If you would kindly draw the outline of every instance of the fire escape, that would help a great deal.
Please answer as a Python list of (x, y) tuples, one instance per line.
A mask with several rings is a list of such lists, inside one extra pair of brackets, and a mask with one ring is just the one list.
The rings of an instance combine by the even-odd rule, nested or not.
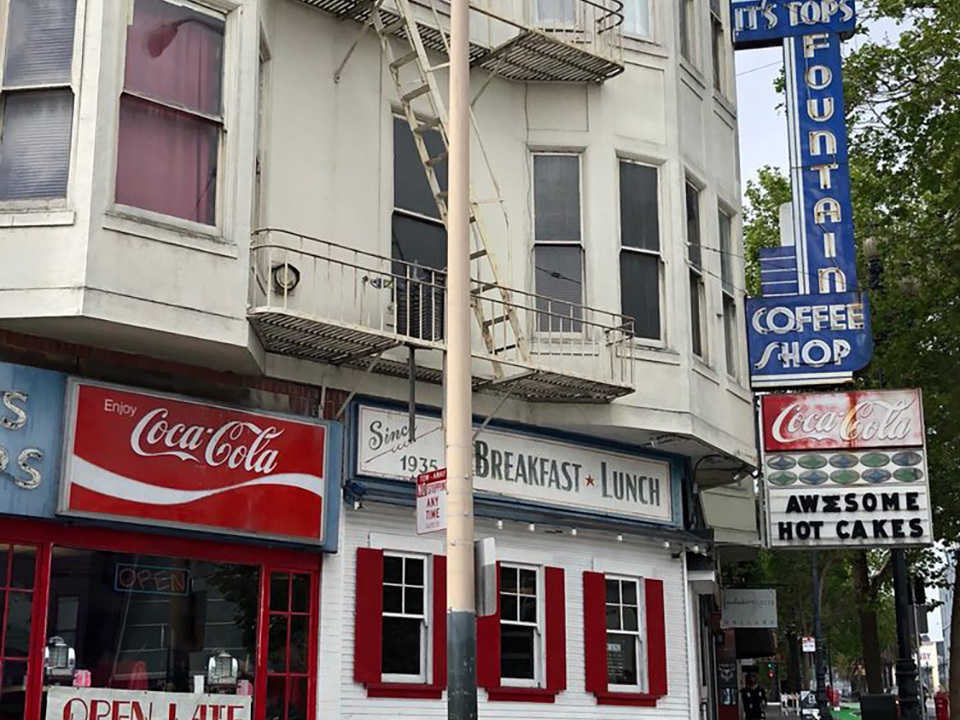
[[(413, 350), (444, 350), (445, 273), (325, 240), (267, 228), (253, 234), (250, 320), (267, 351), (426, 382), (442, 383), (441, 353), (430, 353), (428, 361), (414, 362)], [(490, 204), (503, 215), (502, 228), (510, 226), (489, 162), (485, 163), (498, 197), (493, 201), (471, 198), (471, 241), (472, 307), (482, 344), (473, 346), (474, 390), (505, 393), (528, 400), (562, 402), (607, 402), (633, 391), (632, 319), (609, 312), (508, 288), (490, 243)], [(479, 28), (486, 41), (471, 43), (471, 66), (511, 81), (602, 82), (622, 71), (621, 0), (472, 0), (471, 9), (490, 20)], [(441, 220), (446, 221), (446, 195), (436, 169), (446, 161), (448, 117), (436, 74), (444, 68), (432, 62), (430, 53), (448, 55), (448, 16), (441, 0), (301, 0), (310, 5), (357, 24), (356, 38), (337, 72), (338, 76), (365, 32), (375, 32), (385, 56), (403, 117), (409, 126)], [(393, 351), (401, 347), (411, 348), (409, 362)], [(441, 148), (426, 142), (427, 134), (440, 137)]]

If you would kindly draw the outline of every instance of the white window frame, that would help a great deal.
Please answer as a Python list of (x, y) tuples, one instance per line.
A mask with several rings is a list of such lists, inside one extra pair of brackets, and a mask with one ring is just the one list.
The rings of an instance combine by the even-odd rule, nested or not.
[[(432, 612), (432, 598), (433, 582), (431, 556), (424, 554), (404, 551), (384, 550), (383, 554), (384, 564), (388, 557), (401, 558), (405, 563), (407, 559), (421, 560), (424, 564), (423, 609), (422, 615), (406, 613), (389, 613), (382, 609), (382, 618), (392, 617), (407, 619), (419, 618), (421, 622), (420, 627), (420, 672), (416, 674), (382, 673), (382, 683), (428, 684), (431, 674), (430, 659), (432, 655), (430, 624), (430, 620)], [(406, 584), (398, 585), (387, 582), (384, 575), (381, 594), (386, 586), (401, 587), (401, 599), (405, 596)]]
[[(718, 242), (721, 265), (721, 310), (724, 334), (724, 357), (727, 375), (739, 383), (741, 368), (739, 308), (735, 291), (734, 246), (734, 214), (730, 212), (722, 205), (718, 205)], [(729, 243), (724, 248), (722, 227), (724, 222), (727, 223)], [(728, 301), (733, 310), (732, 324), (728, 323), (727, 306)], [(724, 278), (724, 267), (728, 269), (730, 277)]]
[[(680, 35), (680, 42), (677, 53), (681, 60), (690, 63), (694, 68), (699, 68), (698, 37), (698, 0), (678, 0), (686, 11), (686, 27), (679, 20), (683, 17), (680, 5), (677, 6), (678, 20)], [(688, 53), (684, 53), (684, 44), (687, 44)]]
[[(709, 351), (707, 313), (706, 274), (704, 268), (703, 201), (703, 187), (687, 175), (684, 180), (683, 208), (685, 245), (688, 270), (688, 278), (686, 284), (688, 288), (687, 294), (690, 300), (690, 310), (689, 314), (691, 337), (691, 351), (694, 357), (704, 363), (709, 365)], [(687, 196), (690, 188), (696, 191), (697, 197), (698, 246), (700, 262), (698, 266), (690, 259), (690, 251), (694, 244), (690, 242), (689, 233), (689, 222), (687, 216)], [(697, 353), (693, 349), (693, 293), (689, 286), (694, 280), (696, 275), (697, 289), (698, 315), (701, 352)]]
[[(195, 236), (224, 240), (232, 235), (234, 199), (229, 191), (234, 187), (236, 168), (232, 160), (236, 151), (230, 146), (237, 112), (235, 108), (240, 92), (235, 73), (228, 70), (239, 65), (239, 36), (241, 32), (240, 4), (231, 0), (209, 0), (202, 2), (191, 0), (161, 0), (169, 4), (185, 8), (224, 21), (223, 72), (221, 87), (221, 113), (219, 120), (221, 126), (217, 157), (216, 202), (214, 224), (210, 225), (117, 202), (117, 164), (119, 160), (119, 130), (121, 98), (125, 93), (136, 97), (137, 93), (127, 93), (125, 86), (125, 76), (127, 43), (126, 22), (120, 27), (118, 40), (119, 54), (116, 85), (113, 143), (113, 161), (111, 165), (111, 189), (109, 214), (136, 221), (165, 230), (182, 231)], [(217, 118), (195, 110), (185, 110), (159, 100), (147, 99), (151, 102), (209, 120)], [(136, 0), (130, 0), (131, 22)]]
[[(534, 679), (504, 677), (501, 669), (501, 685), (507, 687), (541, 688), (545, 686), (545, 644), (544, 640), (545, 606), (544, 579), (543, 566), (509, 562), (502, 562), (500, 566), (501, 576), (504, 569), (514, 569), (518, 571), (518, 590), (516, 594), (518, 601), (518, 616), (519, 610), (519, 570), (532, 570), (536, 573), (537, 591), (536, 601), (537, 619), (535, 623), (520, 621), (505, 621), (501, 613), (500, 622), (501, 627), (505, 624), (523, 627), (532, 627), (534, 631)], [(504, 593), (501, 589), (498, 593), (498, 604), (500, 603), (499, 596)], [(500, 583), (502, 587), (502, 577)]]
[(0, 133), (5, 115), (5, 98), (7, 94), (33, 90), (47, 90), (70, 89), (73, 96), (70, 137), (71, 144), (65, 197), (59, 198), (20, 200), (8, 200), (0, 201), (0, 212), (30, 212), (63, 210), (72, 207), (74, 182), (77, 164), (80, 91), (86, 10), (86, 0), (77, 0), (72, 53), (70, 79), (68, 83), (55, 83), (7, 88), (5, 82), (7, 35), (9, 30), (10, 0), (0, 0)]
[(648, 685), (648, 669), (646, 659), (645, 628), (646, 622), (645, 611), (644, 580), (640, 577), (615, 574), (604, 574), (604, 609), (609, 604), (606, 600), (606, 582), (614, 581), (621, 584), (621, 601), (619, 605), (622, 609), (622, 584), (630, 583), (635, 585), (637, 602), (637, 631), (606, 629), (606, 623), (604, 618), (605, 637), (603, 642), (607, 643), (607, 636), (611, 633), (621, 635), (635, 635), (637, 666), (637, 672), (638, 684), (618, 684), (611, 682), (607, 672), (607, 682), (609, 691), (634, 694), (646, 692)]
[[(647, 24), (646, 32), (640, 32), (628, 27), (626, 10), (624, 10), (624, 14), (623, 33), (625, 37), (648, 41), (653, 41), (653, 28), (654, 18), (650, 0), (635, 0), (633, 1), (641, 2), (646, 6)], [(626, 3), (630, 0), (624, 0), (626, 9)]]
[(710, 11), (711, 61), (713, 68), (713, 74), (712, 83), (713, 89), (723, 97), (727, 97), (728, 80), (726, 38), (726, 25), (723, 20), (721, 7), (718, 0), (710, 0)]
[[(623, 191), (620, 185), (620, 163), (627, 163), (652, 168), (657, 172), (657, 196), (658, 216), (663, 219), (662, 186), (661, 165), (650, 162), (646, 162), (628, 157), (618, 156), (617, 175), (618, 228), (619, 248), (621, 254), (625, 251), (632, 253), (658, 257), (658, 305), (660, 334), (659, 338), (649, 338), (633, 335), (631, 341), (637, 345), (642, 346), (660, 348), (666, 347), (667, 341), (666, 314), (666, 293), (665, 288), (667, 280), (666, 265), (663, 250), (663, 234), (660, 230), (658, 251), (622, 245), (622, 228), (620, 224), (620, 206), (623, 200)], [(621, 286), (620, 310), (623, 314), (622, 290)], [(618, 255), (618, 263), (622, 262)]]
[[(581, 295), (579, 303), (582, 317), (578, 320), (571, 320), (571, 324), (580, 323), (580, 330), (558, 330), (548, 329), (544, 330), (539, 327), (539, 315), (533, 312), (533, 335), (540, 338), (559, 337), (581, 337), (586, 330), (587, 312), (587, 256), (584, 236), (585, 228), (583, 193), (584, 189), (583, 176), (583, 164), (584, 154), (582, 150), (549, 150), (531, 149), (530, 154), (531, 202), (531, 231), (532, 243), (531, 258), (532, 292), (537, 298), (542, 297), (537, 290), (536, 251), (538, 247), (579, 247), (581, 255)], [(577, 158), (578, 180), (578, 200), (580, 208), (580, 237), (579, 241), (555, 240), (538, 240), (536, 234), (536, 207), (535, 160), (536, 156), (556, 156), (573, 157)]]

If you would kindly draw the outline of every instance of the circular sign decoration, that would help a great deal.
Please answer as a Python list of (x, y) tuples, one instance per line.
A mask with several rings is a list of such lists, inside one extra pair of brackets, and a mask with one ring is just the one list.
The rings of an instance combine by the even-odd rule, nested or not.
[(796, 473), (790, 472), (777, 472), (770, 475), (768, 479), (771, 484), (781, 486), (785, 486), (790, 485), (797, 481), (797, 477)]
[(902, 467), (906, 467), (918, 465), (922, 460), (922, 456), (920, 453), (913, 451), (902, 451), (893, 455), (892, 460), (894, 464)]
[(887, 470), (878, 468), (872, 468), (862, 473), (863, 479), (872, 484), (880, 484), (885, 482), (891, 478), (891, 472)]
[(829, 477), (827, 473), (821, 470), (809, 470), (800, 474), (799, 480), (803, 483), (809, 485), (820, 485), (827, 481), (828, 477)]
[(923, 476), (923, 471), (917, 468), (901, 468), (894, 471), (893, 476), (896, 480), (906, 483), (913, 482), (920, 480)]
[(830, 479), (834, 482), (843, 485), (849, 485), (854, 483), (859, 479), (860, 474), (854, 470), (844, 469), (833, 471), (830, 475)]
[(840, 469), (846, 469), (854, 467), (859, 463), (859, 459), (855, 455), (844, 453), (832, 455), (829, 460), (829, 464), (833, 467)]
[(879, 468), (888, 465), (890, 461), (890, 457), (886, 454), (879, 452), (869, 452), (861, 456), (860, 461), (864, 466), (871, 468)]
[(796, 461), (793, 457), (786, 455), (775, 455), (767, 459), (767, 466), (775, 470), (789, 470), (796, 466)]
[(799, 460), (799, 464), (802, 468), (809, 469), (819, 469), (825, 467), (827, 464), (827, 459), (822, 455), (811, 454), (802, 456)]

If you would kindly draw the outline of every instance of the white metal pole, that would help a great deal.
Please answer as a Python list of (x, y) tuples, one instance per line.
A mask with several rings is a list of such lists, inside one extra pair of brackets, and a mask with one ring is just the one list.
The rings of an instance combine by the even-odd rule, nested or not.
[(449, 720), (477, 720), (476, 664), (476, 617), (474, 563), (474, 528), (472, 470), (471, 344), (469, 256), (470, 252), (469, 161), (470, 133), (469, 0), (451, 0), (449, 129), (447, 273), (447, 346), (445, 392), (445, 444), (447, 471), (447, 564), (448, 716)]

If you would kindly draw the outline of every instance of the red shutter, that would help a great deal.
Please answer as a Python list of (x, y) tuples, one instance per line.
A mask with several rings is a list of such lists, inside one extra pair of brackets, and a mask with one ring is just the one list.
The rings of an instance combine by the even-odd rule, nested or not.
[(565, 599), (564, 569), (555, 567), (547, 567), (544, 572), (545, 576), (545, 604), (546, 688), (555, 693), (566, 690)]
[(593, 572), (583, 572), (584, 594), (584, 633), (585, 677), (586, 691), (597, 694), (603, 694), (608, 692), (606, 636), (605, 574)]
[(663, 580), (645, 579), (646, 624), (648, 663), (648, 680), (649, 694), (655, 697), (663, 697), (668, 693), (665, 623)]
[(382, 676), (382, 616), (383, 554), (382, 550), (367, 548), (359, 548), (357, 553), (355, 615), (354, 661), (354, 681), (365, 684), (380, 683)]
[(477, 682), (479, 686), (489, 689), (498, 688), (500, 683), (500, 563), (497, 563), (497, 609), (494, 615), (477, 618)]
[(446, 561), (446, 556), (436, 555), (433, 558), (433, 650), (433, 685), (440, 688), (446, 687), (447, 679), (447, 643), (446, 620), (447, 616)]

